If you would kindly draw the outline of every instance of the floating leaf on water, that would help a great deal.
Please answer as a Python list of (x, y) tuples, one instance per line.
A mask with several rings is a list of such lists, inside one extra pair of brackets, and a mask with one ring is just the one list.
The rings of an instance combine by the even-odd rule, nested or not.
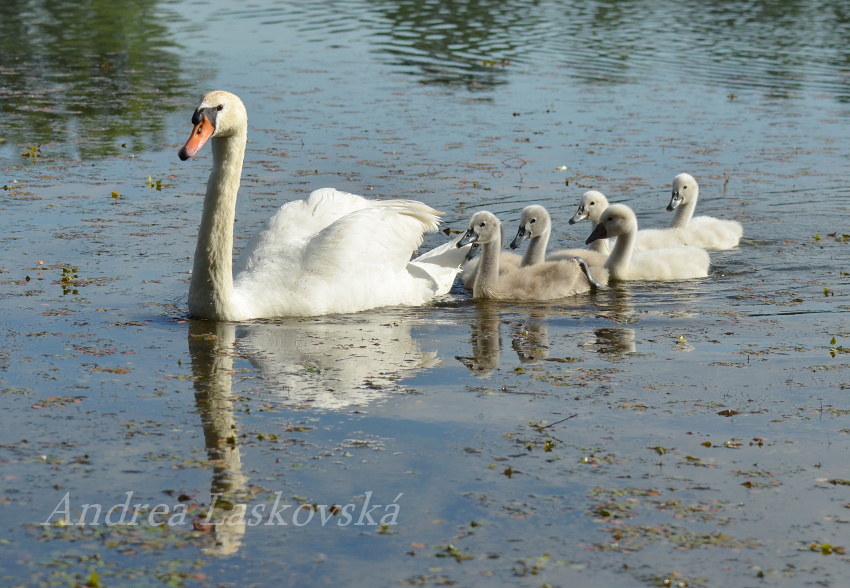
[(65, 407), (71, 404), (81, 402), (86, 396), (51, 396), (38, 402), (32, 406), (32, 408), (39, 409), (53, 407)]

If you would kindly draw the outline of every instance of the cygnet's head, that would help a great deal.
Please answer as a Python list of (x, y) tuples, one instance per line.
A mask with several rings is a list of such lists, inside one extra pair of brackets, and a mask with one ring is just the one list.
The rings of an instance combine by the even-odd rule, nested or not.
[(247, 133), (247, 113), (244, 105), (237, 95), (224, 91), (214, 91), (203, 96), (192, 116), (193, 129), (189, 139), (178, 154), (181, 160), (185, 160), (195, 155), (210, 138), (227, 137)]
[(578, 209), (575, 215), (569, 220), (569, 224), (573, 224), (588, 219), (592, 222), (597, 223), (603, 211), (608, 208), (609, 204), (606, 197), (599, 191), (592, 190), (584, 193), (581, 197)]
[(509, 246), (512, 250), (517, 248), (526, 239), (537, 237), (547, 234), (551, 231), (551, 219), (549, 213), (543, 206), (537, 205), (532, 205), (524, 208), (522, 212), (518, 230), (514, 239)]
[(672, 193), (671, 200), (667, 207), (668, 212), (672, 211), (681, 205), (687, 202), (696, 202), (698, 195), (698, 185), (696, 181), (690, 174), (683, 173), (676, 176), (672, 183)]
[(638, 231), (636, 216), (628, 206), (621, 204), (616, 204), (607, 208), (602, 214), (596, 227), (586, 241), (587, 245), (599, 239), (615, 237)]
[(501, 241), (501, 224), (497, 217), (488, 211), (481, 211), (474, 214), (469, 223), (468, 229), (458, 242), (456, 246), (461, 247), (470, 243), (477, 243), (483, 245), (488, 243)]

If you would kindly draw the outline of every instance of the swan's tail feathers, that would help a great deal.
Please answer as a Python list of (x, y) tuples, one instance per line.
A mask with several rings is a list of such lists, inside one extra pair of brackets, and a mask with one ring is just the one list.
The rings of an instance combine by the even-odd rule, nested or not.
[(413, 200), (387, 200), (385, 201), (373, 201), (374, 205), (388, 208), (406, 216), (414, 218), (422, 225), (423, 233), (432, 233), (438, 230), (440, 222), (439, 217), (442, 213), (421, 202)]
[(416, 277), (430, 280), (434, 283), (435, 295), (442, 295), (448, 293), (451, 289), (464, 261), (465, 261), (471, 245), (458, 247), (457, 244), (461, 236), (435, 248), (415, 258), (408, 263), (408, 271)]
[(590, 269), (588, 265), (585, 260), (579, 257), (575, 257), (576, 260), (589, 281), (592, 291), (595, 291), (605, 287), (596, 280), (592, 274)]
[(357, 195), (337, 190), (333, 188), (322, 188), (312, 192), (306, 201), (294, 201), (288, 205), (302, 206), (303, 213), (313, 218), (309, 221), (302, 220), (300, 224), (307, 224), (318, 231), (350, 213), (364, 209), (376, 208), (385, 209), (414, 218), (422, 225), (422, 233), (428, 233), (435, 232), (439, 225), (438, 217), (444, 214), (419, 201), (402, 199), (386, 200), (373, 200)]

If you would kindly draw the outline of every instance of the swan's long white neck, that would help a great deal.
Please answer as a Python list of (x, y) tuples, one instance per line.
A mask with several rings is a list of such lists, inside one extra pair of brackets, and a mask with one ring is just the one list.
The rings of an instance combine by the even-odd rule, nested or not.
[(630, 265), (637, 237), (637, 229), (618, 235), (614, 246), (604, 266), (609, 270), (610, 277), (616, 279), (624, 279), (626, 273)]
[(243, 130), (230, 136), (210, 139), (213, 156), (213, 168), (208, 181), (188, 297), (189, 314), (216, 320), (231, 320), (234, 315), (232, 257), (236, 202), (245, 152), (247, 132)]
[(522, 267), (539, 264), (545, 261), (545, 256), (551, 232), (549, 227), (539, 235), (531, 237), (528, 247), (522, 259), (521, 264)]
[(692, 186), (693, 190), (689, 193), (685, 202), (677, 207), (670, 225), (671, 228), (687, 228), (694, 214), (696, 205), (698, 200), (698, 186), (694, 183)]

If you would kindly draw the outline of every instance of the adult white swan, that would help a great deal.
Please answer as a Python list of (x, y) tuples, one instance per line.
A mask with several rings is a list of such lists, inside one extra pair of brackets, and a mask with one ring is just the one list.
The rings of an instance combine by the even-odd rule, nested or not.
[(676, 176), (672, 183), (672, 194), (670, 202), (667, 207), (667, 211), (676, 211), (669, 227), (686, 231), (689, 236), (689, 243), (695, 245), (709, 249), (725, 250), (736, 247), (739, 243), (743, 233), (743, 228), (740, 222), (705, 216), (693, 217), (698, 198), (699, 187), (695, 179), (687, 173), (683, 173)]
[(178, 155), (183, 161), (195, 155), (209, 139), (212, 147), (213, 165), (208, 181), (188, 297), (189, 313), (194, 317), (232, 321), (266, 317), (303, 316), (354, 312), (388, 305), (420, 305), (449, 290), (466, 253), (451, 241), (411, 261), (411, 255), (422, 242), (425, 233), (437, 230), (439, 212), (420, 202), (407, 200), (376, 201), (328, 188), (314, 191), (307, 200), (292, 201), (281, 207), (246, 245), (236, 263), (232, 263), (235, 210), (247, 138), (247, 113), (241, 100), (231, 92), (217, 91), (204, 95), (194, 112), (192, 134)]
[(706, 276), (710, 262), (708, 253), (703, 249), (688, 245), (639, 251), (635, 251), (634, 243), (638, 230), (637, 220), (633, 212), (627, 205), (616, 204), (609, 207), (603, 212), (597, 225), (586, 241), (587, 245), (598, 239), (617, 237), (617, 240), (605, 266), (610, 272), (609, 280), (679, 280)]
[[(482, 249), (479, 266), (473, 286), (473, 299), (482, 299), (534, 301), (559, 299), (588, 291), (600, 286), (589, 273), (586, 262), (576, 258), (563, 261), (544, 262), (531, 266), (521, 267), (500, 274), (501, 224), (497, 217), (490, 212), (483, 211), (473, 214), (468, 229), (459, 242), (458, 247), (470, 243), (479, 243)], [(607, 275), (599, 279), (607, 281)]]

